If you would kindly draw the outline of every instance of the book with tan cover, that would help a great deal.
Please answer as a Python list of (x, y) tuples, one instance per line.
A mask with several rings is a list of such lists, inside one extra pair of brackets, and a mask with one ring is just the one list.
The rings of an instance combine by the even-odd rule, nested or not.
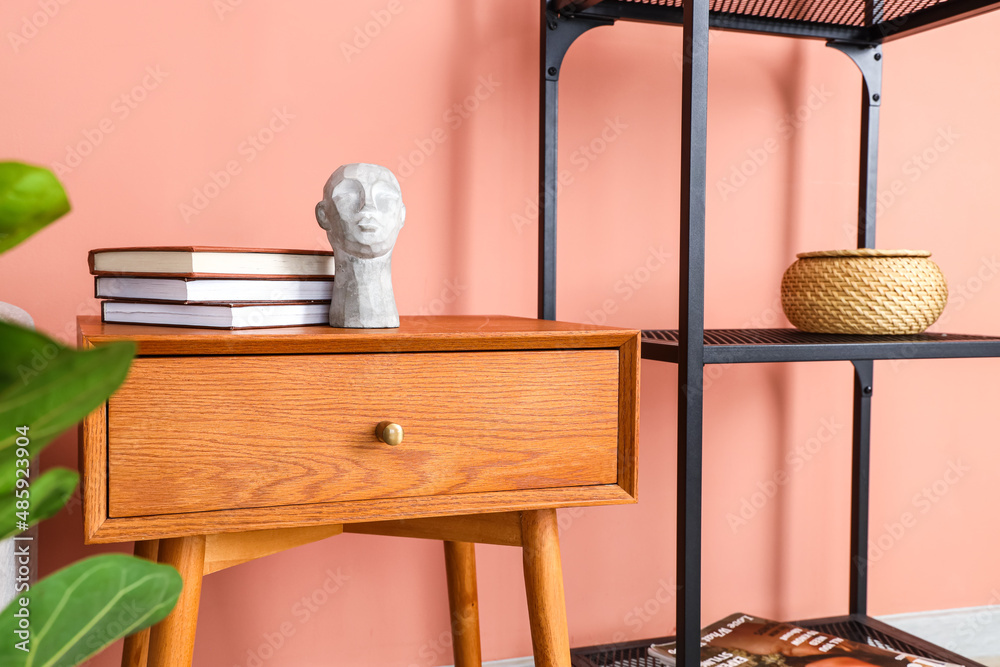
[(88, 257), (90, 272), (98, 276), (148, 276), (258, 278), (287, 279), (328, 278), (334, 274), (333, 251), (196, 246), (165, 246), (155, 247), (104, 248), (91, 250)]

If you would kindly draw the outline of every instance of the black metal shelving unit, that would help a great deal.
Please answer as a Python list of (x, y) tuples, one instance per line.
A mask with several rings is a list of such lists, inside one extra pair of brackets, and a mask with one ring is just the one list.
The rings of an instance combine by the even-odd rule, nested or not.
[[(808, 334), (790, 329), (704, 330), (704, 302), (708, 39), (710, 28), (822, 40), (851, 58), (862, 74), (857, 247), (875, 248), (877, 155), (884, 43), (999, 8), (1000, 0), (607, 0), (586, 9), (557, 8), (556, 0), (541, 0), (538, 317), (556, 319), (556, 229), (558, 81), (564, 55), (578, 37), (594, 28), (627, 21), (683, 26), (679, 329), (645, 331), (642, 340), (642, 358), (678, 364), (677, 605), (678, 667), (699, 667), (701, 568), (703, 371), (706, 364), (849, 360), (855, 370), (853, 423), (849, 610), (845, 616), (799, 622), (853, 639), (971, 666), (978, 664), (886, 625), (867, 615), (868, 572), (866, 567), (869, 511), (870, 427), (874, 359), (1000, 357), (1000, 337), (935, 334), (875, 337)], [(640, 667), (657, 664), (646, 656), (646, 646), (660, 639), (573, 650), (572, 663), (578, 667)]]

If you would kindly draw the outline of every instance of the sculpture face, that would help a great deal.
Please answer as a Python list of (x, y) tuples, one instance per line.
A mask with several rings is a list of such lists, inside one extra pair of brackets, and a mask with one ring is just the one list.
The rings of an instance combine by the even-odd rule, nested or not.
[(363, 258), (373, 258), (387, 255), (392, 249), (405, 220), (405, 210), (398, 182), (389, 169), (376, 165), (360, 163), (341, 166), (329, 179), (324, 189), (324, 199), (316, 206), (316, 216), (321, 227), (327, 230), (329, 240), (335, 251), (341, 251), (353, 256)]

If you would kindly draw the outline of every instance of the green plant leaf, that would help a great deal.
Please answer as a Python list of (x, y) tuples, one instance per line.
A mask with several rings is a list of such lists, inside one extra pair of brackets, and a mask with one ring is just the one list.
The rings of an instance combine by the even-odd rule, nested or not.
[[(64, 468), (53, 468), (30, 482), (29, 488), (16, 490), (27, 497), (20, 498), (15, 495), (12, 489), (0, 494), (0, 539), (22, 532), (31, 526), (58, 513), (70, 498), (79, 480), (79, 475), (74, 471)], [(22, 519), (18, 517), (17, 512), (26, 512), (27, 521), (20, 525)]]
[[(0, 615), (0, 663), (6, 667), (71, 667), (77, 665), (118, 639), (156, 623), (163, 619), (175, 605), (182, 588), (182, 578), (172, 567), (121, 554), (107, 554), (79, 561), (41, 580), (27, 592), (17, 597)], [(28, 617), (27, 653), (17, 646), (24, 639), (17, 614), (26, 608)]]
[[(135, 344), (131, 342), (112, 343), (90, 350), (77, 350), (68, 348), (37, 332), (0, 322), (0, 409), (0, 474), (6, 474), (13, 464), (14, 445), (19, 437), (27, 437), (30, 443), (28, 449), (32, 457), (62, 432), (75, 424), (105, 401), (124, 381), (135, 352)], [(19, 433), (16, 428), (28, 426), (27, 434)]]
[(62, 186), (54, 174), (48, 169), (16, 162), (0, 162), (0, 252), (8, 250), (69, 211), (70, 204)]

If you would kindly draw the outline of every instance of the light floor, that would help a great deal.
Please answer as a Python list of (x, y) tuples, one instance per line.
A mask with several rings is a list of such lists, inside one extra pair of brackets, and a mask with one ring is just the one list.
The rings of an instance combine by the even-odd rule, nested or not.
[[(987, 606), (902, 614), (879, 617), (882, 621), (899, 628), (917, 637), (923, 638), (935, 644), (947, 647), (959, 655), (967, 657), (990, 667), (1000, 667), (1000, 605), (994, 604)], [(1000, 594), (994, 592), (994, 600), (1000, 600)], [(956, 643), (955, 637), (962, 637), (961, 642)], [(970, 628), (976, 629), (974, 633), (969, 632)]]

